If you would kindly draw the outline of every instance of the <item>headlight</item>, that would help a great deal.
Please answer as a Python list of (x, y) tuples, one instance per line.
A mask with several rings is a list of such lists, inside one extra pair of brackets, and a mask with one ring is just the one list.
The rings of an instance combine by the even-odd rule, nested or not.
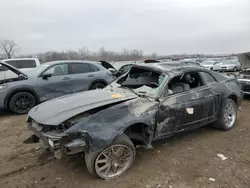
[(5, 88), (9, 86), (6, 84), (2, 84), (4, 85), (0, 85), (0, 90)]

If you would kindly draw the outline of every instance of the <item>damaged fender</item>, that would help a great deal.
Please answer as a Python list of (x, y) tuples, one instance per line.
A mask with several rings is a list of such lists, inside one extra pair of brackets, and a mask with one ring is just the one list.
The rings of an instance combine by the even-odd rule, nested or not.
[(87, 147), (89, 152), (101, 151), (103, 149), (109, 146), (116, 137), (123, 133), (126, 129), (132, 125), (139, 124), (145, 124), (147, 128), (146, 132), (150, 135), (147, 141), (148, 143), (152, 142), (155, 125), (154, 119), (158, 105), (158, 103), (154, 101), (152, 102), (148, 102), (148, 99), (143, 99), (146, 101), (141, 101), (134, 99), (136, 100), (131, 100), (111, 107), (96, 113), (89, 117), (83, 120), (67, 130), (66, 133), (70, 134), (80, 132), (84, 135)]

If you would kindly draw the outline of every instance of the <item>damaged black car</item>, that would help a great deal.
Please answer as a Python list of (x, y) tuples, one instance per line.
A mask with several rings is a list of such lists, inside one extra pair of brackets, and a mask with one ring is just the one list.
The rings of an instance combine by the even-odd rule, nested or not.
[(40, 140), (53, 153), (56, 158), (60, 159), (71, 154), (84, 153), (87, 168), (89, 173), (94, 177), (109, 179), (119, 176), (129, 169), (136, 157), (136, 145), (145, 146), (152, 149), (152, 142), (156, 140), (168, 137), (181, 132), (197, 128), (212, 123), (211, 125), (219, 129), (227, 131), (234, 127), (237, 116), (237, 110), (243, 96), (239, 85), (236, 79), (227, 77), (215, 72), (199, 67), (193, 67), (162, 63), (152, 64), (134, 65), (126, 74), (120, 77), (103, 89), (83, 92), (57, 98), (41, 104), (31, 109), (27, 122), (30, 130), (34, 133), (33, 137), (36, 141)]

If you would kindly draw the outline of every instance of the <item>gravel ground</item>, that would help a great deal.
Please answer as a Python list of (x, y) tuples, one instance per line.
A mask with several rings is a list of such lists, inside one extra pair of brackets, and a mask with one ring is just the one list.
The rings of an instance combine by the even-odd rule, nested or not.
[[(47, 153), (43, 149), (40, 144), (23, 144), (23, 142), (31, 133), (27, 128), (25, 122), (27, 116), (16, 116), (1, 112), (0, 120), (0, 188), (35, 188), (39, 187), (44, 188), (63, 188), (70, 187), (92, 188), (96, 187), (105, 188), (128, 188), (132, 187), (143, 188), (218, 188), (250, 188), (250, 118), (249, 114), (250, 106), (250, 100), (245, 98), (238, 112), (237, 126), (230, 131), (225, 132), (214, 129), (208, 126), (180, 135), (153, 143), (154, 149), (147, 150), (142, 148), (137, 150), (137, 156), (134, 165), (123, 175), (117, 179), (108, 181), (92, 178), (88, 175), (82, 156), (76, 156), (60, 161), (54, 159)], [(218, 154), (224, 155), (227, 159), (223, 160)]]

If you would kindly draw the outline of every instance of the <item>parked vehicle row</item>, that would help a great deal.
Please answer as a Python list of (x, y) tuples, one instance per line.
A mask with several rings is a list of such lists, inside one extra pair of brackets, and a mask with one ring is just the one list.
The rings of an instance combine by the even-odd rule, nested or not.
[[(129, 71), (115, 80), (102, 90), (94, 90), (77, 93), (57, 98), (41, 104), (31, 109), (29, 112), (27, 123), (29, 128), (34, 134), (27, 140), (36, 142), (41, 140), (48, 150), (52, 152), (56, 158), (60, 159), (66, 156), (78, 153), (84, 153), (86, 165), (89, 173), (94, 177), (106, 179), (114, 178), (121, 175), (129, 169), (133, 163), (136, 155), (136, 145), (143, 145), (150, 148), (153, 141), (171, 136), (181, 132), (197, 128), (210, 123), (215, 127), (226, 131), (232, 129), (235, 124), (237, 116), (237, 110), (243, 95), (239, 84), (236, 79), (224, 76), (219, 73), (195, 66), (185, 66), (178, 64), (158, 63), (156, 64), (143, 64), (133, 65)], [(41, 80), (44, 82), (53, 77), (53, 71), (46, 70), (37, 75), (42, 75)], [(58, 70), (60, 74), (66, 71), (70, 71), (70, 66), (77, 62), (66, 63), (64, 62)], [(91, 67), (93, 65), (102, 70), (97, 64), (88, 63)], [(59, 64), (51, 64), (47, 66), (56, 66)], [(86, 75), (92, 75), (92, 72)], [(77, 68), (78, 71), (83, 69)]]
[[(115, 79), (114, 75), (108, 70), (102, 66), (101, 62), (81, 61), (73, 61), (59, 61), (44, 63), (30, 71), (25, 73), (6, 63), (1, 62), (0, 66), (5, 69), (1, 73), (2, 77), (0, 81), (0, 108), (7, 108), (17, 114), (24, 114), (39, 103), (64, 95), (94, 89), (103, 88)], [(5, 72), (11, 72), (13, 76), (4, 78)]]
[(221, 61), (217, 60), (206, 60), (204, 61), (200, 64), (200, 65), (208, 69), (216, 71), (231, 71), (235, 72), (241, 70), (241, 65), (238, 60), (219, 60)]

